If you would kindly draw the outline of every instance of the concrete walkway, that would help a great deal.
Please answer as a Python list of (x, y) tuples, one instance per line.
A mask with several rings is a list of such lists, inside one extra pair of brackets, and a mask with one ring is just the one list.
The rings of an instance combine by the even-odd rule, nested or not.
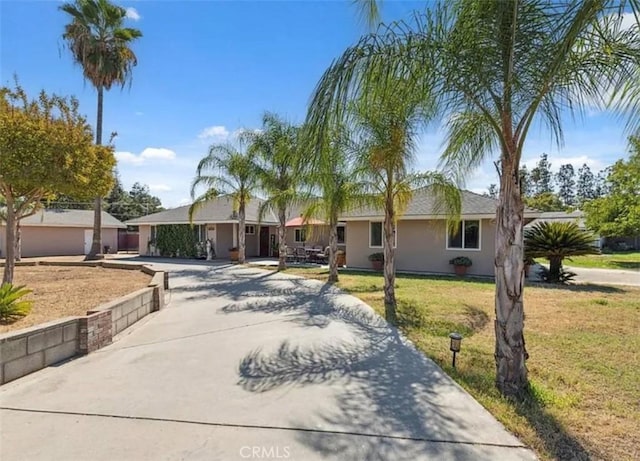
[(170, 307), (141, 321), (110, 346), (91, 355), (35, 373), (0, 388), (0, 458), (4, 460), (208, 460), (280, 459), (307, 461), (322, 460), (532, 460), (536, 458), (471, 397), (356, 298), (341, 293), (323, 283), (257, 269), (217, 264), (171, 264), (161, 266), (172, 271)]

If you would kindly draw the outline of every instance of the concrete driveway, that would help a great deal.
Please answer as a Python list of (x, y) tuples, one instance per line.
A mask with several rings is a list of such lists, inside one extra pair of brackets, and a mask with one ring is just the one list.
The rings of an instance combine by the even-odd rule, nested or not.
[(471, 397), (356, 298), (341, 293), (322, 283), (257, 269), (219, 265), (171, 264), (162, 265), (172, 271), (170, 307), (141, 321), (109, 347), (90, 355), (39, 372), (0, 387), (0, 458), (4, 460), (213, 460), (280, 459), (308, 461), (321, 460), (531, 460), (536, 458)]
[(571, 267), (570, 265), (565, 268), (577, 274), (577, 275), (575, 280), (580, 283), (588, 283), (608, 285), (617, 285), (640, 286), (640, 271), (636, 270), (603, 269), (593, 268), (583, 268)]

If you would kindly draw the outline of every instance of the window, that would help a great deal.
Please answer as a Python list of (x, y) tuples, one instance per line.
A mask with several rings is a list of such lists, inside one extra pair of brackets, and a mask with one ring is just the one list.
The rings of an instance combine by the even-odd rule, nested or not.
[(201, 242), (207, 239), (205, 237), (206, 233), (206, 229), (204, 225), (196, 225), (193, 227), (194, 235), (196, 242)]
[[(369, 244), (370, 248), (383, 248), (383, 222), (369, 222)], [(397, 229), (396, 227), (394, 246), (394, 248), (397, 247)]]
[(295, 229), (295, 242), (298, 243), (302, 243), (306, 241), (306, 229), (302, 228), (299, 228)]
[(255, 233), (255, 226), (253, 225), (246, 225), (245, 228), (245, 234), (248, 235), (254, 235)]
[(344, 244), (345, 242), (345, 226), (338, 226), (337, 229), (337, 243), (340, 244)]
[(150, 226), (150, 240), (155, 242), (157, 234), (156, 230), (156, 226)]
[(480, 250), (480, 220), (462, 220), (459, 224), (455, 232), (449, 232), (447, 239), (447, 249)]

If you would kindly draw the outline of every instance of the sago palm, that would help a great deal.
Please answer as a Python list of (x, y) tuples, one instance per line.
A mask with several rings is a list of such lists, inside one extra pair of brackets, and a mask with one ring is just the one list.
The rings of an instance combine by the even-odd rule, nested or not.
[[(62, 36), (76, 63), (82, 67), (84, 78), (96, 88), (97, 94), (96, 144), (102, 144), (103, 106), (104, 91), (110, 89), (115, 84), (123, 87), (131, 81), (133, 67), (137, 64), (136, 56), (129, 46), (143, 34), (137, 29), (125, 27), (126, 9), (107, 0), (77, 0), (73, 3), (64, 3), (59, 9), (68, 14), (72, 21), (66, 25)], [(101, 252), (101, 225), (102, 197), (96, 197), (95, 202), (93, 241), (87, 259), (96, 259)]]
[[(189, 208), (189, 219), (191, 223), (196, 212), (209, 201), (220, 195), (226, 194), (232, 198), (234, 211), (237, 211), (239, 224), (238, 235), (239, 251), (238, 260), (241, 264), (245, 262), (246, 248), (245, 228), (246, 216), (246, 206), (250, 201), (257, 186), (258, 168), (253, 155), (249, 152), (243, 152), (228, 144), (211, 145), (208, 155), (201, 159), (197, 167), (196, 174), (191, 187), (192, 204)], [(203, 187), (206, 189), (198, 196), (197, 191)]]
[(575, 223), (565, 222), (539, 222), (529, 229), (525, 229), (524, 233), (525, 255), (532, 257), (543, 257), (549, 260), (549, 281), (558, 283), (560, 280), (563, 260), (568, 257), (600, 253), (593, 243), (595, 238), (592, 233), (580, 229)]
[(266, 197), (259, 209), (260, 220), (269, 211), (275, 212), (278, 220), (279, 261), (278, 270), (286, 269), (285, 228), (287, 217), (287, 212), (294, 206), (301, 202), (300, 187), (304, 181), (305, 161), (301, 150), (300, 135), (300, 128), (288, 123), (273, 113), (264, 113), (262, 130), (246, 131), (242, 132), (240, 136), (241, 141), (248, 144), (247, 150), (255, 155), (258, 167), (257, 171), (259, 188)]
[(635, 82), (640, 60), (637, 26), (623, 28), (618, 2), (599, 0), (557, 2), (550, 0), (459, 0), (439, 3), (409, 23), (401, 22), (381, 27), (378, 33), (367, 35), (343, 53), (324, 74), (315, 91), (310, 110), (310, 120), (322, 127), (342, 115), (355, 94), (384, 92), (390, 75), (407, 76), (407, 85), (427, 101), (433, 100), (439, 116), (444, 120), (447, 132), (447, 143), (442, 159), (443, 167), (458, 176), (461, 184), (465, 175), (487, 159), (496, 156), (500, 179), (500, 189), (496, 214), (495, 277), (496, 385), (504, 395), (522, 396), (528, 386), (524, 335), (523, 274), (523, 208), (518, 170), (527, 135), (532, 126), (547, 127), (552, 137), (561, 145), (564, 115), (579, 112), (588, 105), (605, 105), (602, 95), (611, 89), (620, 96), (628, 95), (629, 82)]

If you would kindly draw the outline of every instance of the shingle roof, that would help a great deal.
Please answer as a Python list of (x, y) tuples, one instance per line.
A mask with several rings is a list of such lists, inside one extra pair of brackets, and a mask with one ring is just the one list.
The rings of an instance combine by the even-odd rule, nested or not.
[[(193, 222), (197, 224), (237, 221), (237, 216), (233, 211), (233, 201), (231, 197), (227, 196), (220, 196), (206, 203), (195, 213)], [(190, 205), (186, 205), (181, 207), (170, 209), (127, 221), (128, 225), (153, 224), (172, 224), (189, 223), (188, 211)], [(246, 222), (258, 222), (258, 209), (263, 200), (258, 199), (253, 199), (247, 204), (246, 211)], [(270, 212), (261, 221), (266, 224), (274, 224), (278, 221), (274, 218)]]
[[(94, 210), (55, 209), (44, 209), (31, 216), (25, 218), (20, 221), (21, 226), (35, 226), (70, 227), (76, 227), (93, 228)], [(126, 228), (125, 224), (118, 220), (108, 213), (103, 211), (102, 214), (102, 228)]]
[(576, 210), (570, 213), (559, 211), (561, 212), (546, 212), (540, 213), (539, 217), (531, 222), (525, 227), (531, 227), (538, 223), (543, 222), (569, 222), (576, 223), (578, 227), (582, 229), (586, 228), (584, 220), (584, 214), (581, 210)]
[[(446, 211), (442, 209), (438, 210), (436, 206), (436, 198), (430, 188), (424, 188), (415, 191), (411, 200), (403, 214), (404, 217), (421, 216), (446, 216)], [(477, 215), (491, 215), (495, 214), (497, 204), (496, 200), (489, 197), (477, 194), (466, 190), (461, 191), (462, 200), (461, 213), (464, 216)], [(370, 208), (363, 208), (346, 213), (341, 216), (345, 219), (379, 217), (383, 216), (383, 211)], [(526, 209), (527, 214), (535, 214), (535, 210)]]

